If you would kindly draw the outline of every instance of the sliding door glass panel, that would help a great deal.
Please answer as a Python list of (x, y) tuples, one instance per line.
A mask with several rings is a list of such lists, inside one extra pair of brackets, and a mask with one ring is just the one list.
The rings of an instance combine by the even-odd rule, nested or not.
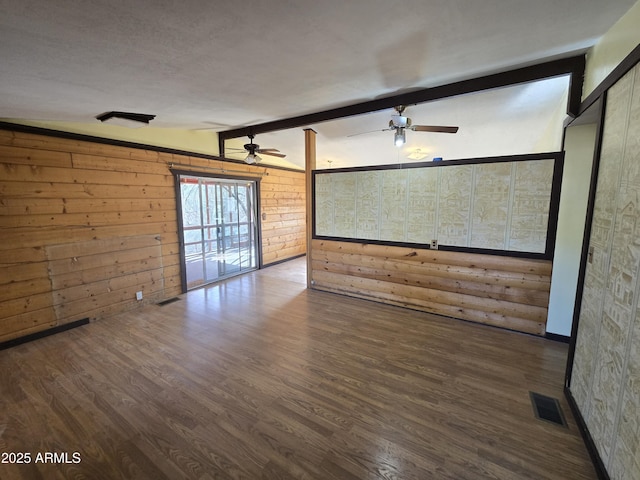
[(180, 179), (185, 270), (188, 290), (233, 275), (257, 268), (257, 262), (256, 185), (254, 181), (238, 180), (180, 175)]
[(223, 269), (219, 255), (220, 247), (220, 229), (219, 225), (221, 215), (220, 211), (221, 207), (218, 191), (218, 184), (212, 179), (202, 179), (202, 189), (205, 193), (203, 224), (203, 233), (205, 237), (204, 259), (205, 269), (205, 279), (206, 283), (215, 281), (223, 275)]
[(184, 257), (188, 288), (192, 285), (199, 285), (204, 283), (204, 270), (202, 254), (202, 239), (201, 196), (200, 187), (196, 178), (185, 178), (181, 179), (180, 186), (182, 206), (182, 223), (184, 240)]

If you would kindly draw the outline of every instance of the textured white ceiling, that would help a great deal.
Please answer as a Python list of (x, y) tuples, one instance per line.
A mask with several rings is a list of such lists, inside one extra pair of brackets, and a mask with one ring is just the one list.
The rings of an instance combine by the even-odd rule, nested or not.
[[(221, 130), (299, 115), (482, 75), (587, 49), (633, 5), (634, 0), (385, 0), (233, 0), (185, 0), (181, 2), (162, 0), (0, 0), (0, 117), (29, 120), (95, 122), (95, 116), (110, 109), (155, 114), (154, 127)], [(447, 117), (438, 110), (424, 122), (409, 111), (415, 123), (446, 123)], [(370, 119), (377, 129), (380, 120), (371, 114)], [(368, 131), (366, 119), (355, 124)], [(384, 112), (383, 129), (391, 112)]]

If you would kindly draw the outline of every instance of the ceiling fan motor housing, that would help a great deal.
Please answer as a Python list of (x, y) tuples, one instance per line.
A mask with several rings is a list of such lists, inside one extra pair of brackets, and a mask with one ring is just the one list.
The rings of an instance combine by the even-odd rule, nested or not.
[(390, 128), (407, 128), (411, 126), (411, 119), (405, 116), (401, 115), (392, 115), (389, 125)]
[(255, 155), (257, 149), (258, 150), (259, 149), (259, 145), (253, 143), (249, 143), (244, 145), (244, 149), (248, 151), (251, 155)]

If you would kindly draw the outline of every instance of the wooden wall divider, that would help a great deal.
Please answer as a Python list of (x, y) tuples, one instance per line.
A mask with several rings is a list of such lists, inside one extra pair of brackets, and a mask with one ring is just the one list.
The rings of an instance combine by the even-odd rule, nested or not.
[(313, 239), (311, 248), (312, 288), (359, 297), (433, 313), (543, 336), (545, 332), (551, 277), (552, 260), (531, 259), (359, 243)]
[[(232, 170), (238, 174), (261, 176), (261, 232), (263, 265), (275, 263), (304, 254), (306, 250), (305, 172), (226, 162), (220, 159), (127, 146), (5, 129), (0, 132), (0, 342), (8, 341), (84, 318), (102, 318), (177, 295), (181, 293), (178, 225), (174, 179), (169, 166), (174, 163), (186, 166), (195, 172), (210, 172), (212, 168)], [(144, 298), (141, 303), (134, 298), (137, 291), (142, 291)]]

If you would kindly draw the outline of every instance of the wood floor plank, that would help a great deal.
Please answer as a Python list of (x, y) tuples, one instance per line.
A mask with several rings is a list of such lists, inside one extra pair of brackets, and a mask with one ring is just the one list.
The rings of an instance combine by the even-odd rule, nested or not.
[[(80, 453), (81, 463), (0, 464), (0, 478), (25, 479), (51, 478), (212, 479), (500, 479), (596, 479), (595, 472), (562, 392), (567, 345), (545, 339), (336, 294), (306, 289), (304, 257), (182, 295), (179, 301), (163, 306), (151, 305), (0, 352), (0, 449), (4, 452), (30, 452), (32, 459), (40, 452)], [(558, 398), (569, 423), (567, 429), (535, 419), (530, 402), (529, 390)]]

